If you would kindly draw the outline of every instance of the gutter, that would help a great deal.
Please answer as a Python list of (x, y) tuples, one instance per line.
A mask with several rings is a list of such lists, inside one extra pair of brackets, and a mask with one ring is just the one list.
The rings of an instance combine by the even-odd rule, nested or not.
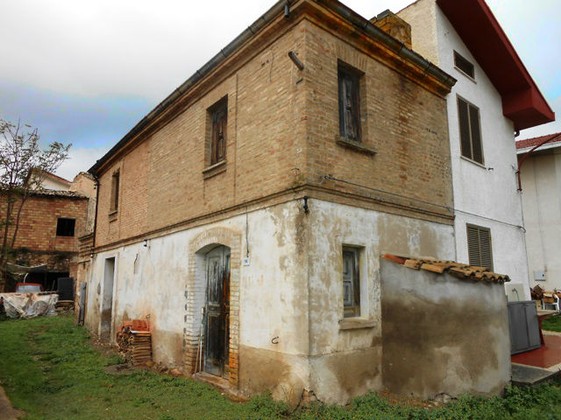
[(531, 149), (527, 153), (526, 151), (520, 160), (519, 159), (518, 165), (518, 169), (516, 173), (518, 185), (518, 192), (522, 192), (521, 177), (521, 168), (524, 163), (530, 155), (540, 147), (547, 143), (549, 143), (561, 139), (561, 133), (556, 136), (549, 138), (547, 138)]

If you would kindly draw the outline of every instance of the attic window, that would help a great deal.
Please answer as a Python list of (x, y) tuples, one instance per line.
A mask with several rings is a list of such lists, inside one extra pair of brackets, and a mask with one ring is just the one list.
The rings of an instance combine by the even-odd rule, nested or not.
[(475, 72), (473, 63), (472, 63), (461, 55), (458, 52), (454, 51), (454, 63), (455, 67), (468, 76), (473, 79), (475, 79)]

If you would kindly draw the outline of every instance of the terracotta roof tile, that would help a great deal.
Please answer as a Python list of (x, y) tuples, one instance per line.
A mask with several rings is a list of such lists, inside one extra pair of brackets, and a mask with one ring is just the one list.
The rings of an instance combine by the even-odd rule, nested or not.
[(516, 141), (516, 146), (517, 150), (534, 147), (540, 144), (545, 141), (545, 144), (561, 143), (561, 133), (553, 133), (547, 135), (521, 140)]
[(465, 264), (452, 261), (443, 261), (430, 258), (410, 258), (388, 254), (384, 254), (383, 258), (411, 269), (429, 271), (438, 274), (448, 273), (461, 280), (481, 282), (502, 283), (511, 281), (508, 275), (499, 274), (491, 271), (484, 267), (472, 266)]

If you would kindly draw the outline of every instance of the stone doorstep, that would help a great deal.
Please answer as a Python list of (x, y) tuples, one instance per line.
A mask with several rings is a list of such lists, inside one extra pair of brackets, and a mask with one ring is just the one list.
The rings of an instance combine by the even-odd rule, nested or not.
[(222, 394), (227, 396), (231, 400), (235, 402), (244, 402), (249, 399), (238, 390), (233, 388), (229, 381), (225, 378), (214, 375), (204, 372), (198, 372), (192, 375), (192, 379), (202, 382), (207, 383), (218, 389)]
[(512, 363), (511, 383), (515, 385), (535, 385), (554, 378), (561, 376), (561, 364), (548, 368), (542, 368), (519, 364), (517, 363)]

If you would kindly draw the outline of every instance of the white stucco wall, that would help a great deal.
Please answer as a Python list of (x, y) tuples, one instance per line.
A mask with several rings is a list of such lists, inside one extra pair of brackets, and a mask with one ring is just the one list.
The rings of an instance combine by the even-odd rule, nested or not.
[[(525, 226), (527, 230), (527, 242), (531, 288), (538, 284), (546, 290), (561, 289), (561, 255), (559, 249), (561, 242), (561, 175), (561, 150), (557, 148), (547, 154), (537, 154), (526, 160), (521, 169), (523, 202), (525, 215)], [(536, 281), (536, 272), (544, 272), (546, 281)]]
[[(202, 295), (191, 301), (202, 303), (204, 275), (198, 275), (196, 288), (189, 285), (193, 265), (201, 264), (201, 257), (192, 246), (207, 232), (218, 228), (238, 233), (242, 260), (249, 253), (249, 265), (238, 264), (239, 290), (232, 292), (231, 301), (239, 299), (239, 325), (240, 389), (248, 394), (270, 390), (276, 398), (298, 401), (303, 389), (311, 389), (322, 402), (344, 403), (354, 396), (382, 388), (381, 367), (382, 345), (379, 262), (381, 254), (387, 252), (402, 255), (429, 256), (447, 260), (454, 258), (453, 226), (424, 221), (311, 199), (308, 214), (304, 213), (301, 199), (230, 218), (226, 220), (148, 240), (145, 247), (143, 241), (97, 254), (92, 265), (92, 275), (88, 287), (88, 305), (85, 325), (99, 334), (101, 301), (104, 294), (104, 272), (107, 258), (115, 258), (115, 271), (112, 312), (112, 342), (117, 328), (124, 319), (145, 319), (148, 315), (152, 326), (154, 360), (168, 366), (181, 366), (184, 362), (183, 339), (199, 335), (201, 323), (200, 307), (190, 309), (188, 295)], [(343, 324), (342, 245), (361, 246), (361, 316), (348, 326)]]
[[(206, 230), (221, 227), (238, 232), (244, 239), (243, 244), (239, 244), (246, 253), (246, 216), (242, 215), (224, 221), (148, 240), (146, 247), (140, 242), (96, 255), (92, 267), (92, 275), (89, 287), (87, 323), (95, 332), (99, 330), (99, 320), (96, 315), (103, 292), (103, 272), (106, 259), (115, 257), (116, 261), (116, 270), (113, 294), (113, 341), (115, 334), (114, 328), (125, 319), (144, 319), (148, 314), (154, 331), (154, 356), (156, 361), (173, 366), (181, 365), (181, 345), (184, 328), (197, 331), (200, 326), (200, 310), (194, 311), (195, 316), (191, 321), (184, 319), (189, 264), (194, 263), (195, 256), (189, 254), (189, 247), (192, 240)], [(288, 337), (301, 336), (301, 326), (307, 311), (301, 300), (308, 297), (296, 296), (300, 266), (293, 263), (292, 258), (295, 253), (294, 226), (295, 215), (300, 211), (298, 201), (272, 208), (247, 214), (247, 235), (250, 252), (250, 265), (241, 267), (240, 297), (241, 301), (240, 322), (244, 327), (240, 332), (240, 344), (290, 353), (301, 354), (307, 352), (307, 342), (300, 340), (284, 339)], [(273, 346), (270, 339), (279, 335), (279, 344)]]
[[(310, 257), (309, 273), (310, 305), (311, 310), (309, 319), (311, 338), (310, 342), (311, 388), (320, 401), (343, 404), (353, 397), (374, 390), (382, 389), (382, 335), (380, 273), (380, 256), (386, 253), (408, 256), (432, 256), (439, 259), (448, 260), (454, 258), (454, 239), (452, 226), (321, 201), (311, 200), (309, 219), (312, 230), (309, 241)], [(342, 246), (353, 246), (361, 249), (360, 258), (361, 303), (360, 318), (343, 318), (342, 256)]]
[[(525, 298), (529, 298), (528, 268), (522, 211), (521, 196), (517, 191), (516, 174), (517, 164), (513, 123), (503, 115), (501, 97), (448, 20), (432, 0), (420, 0), (398, 14), (412, 25), (413, 49), (427, 55), (458, 81), (447, 99), (454, 194), (456, 242), (456, 261), (469, 263), (466, 235), (466, 223), (491, 228), (494, 271), (511, 276), (512, 283), (506, 283), (505, 287), (512, 288), (512, 284), (521, 284), (525, 294)], [(459, 96), (479, 108), (484, 161), (482, 165), (462, 157), (461, 152), (457, 102)], [(468, 77), (454, 66), (454, 50), (475, 65), (475, 81)], [(436, 18), (436, 32), (425, 21)]]

